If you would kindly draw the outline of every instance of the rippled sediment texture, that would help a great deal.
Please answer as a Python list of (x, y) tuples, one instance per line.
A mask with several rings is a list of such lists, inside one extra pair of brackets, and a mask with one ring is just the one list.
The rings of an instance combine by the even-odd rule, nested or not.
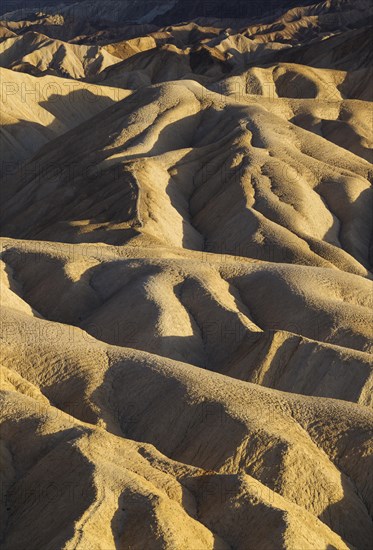
[(235, 12), (219, 4), (217, 13), (201, 12), (197, 1), (192, 8), (177, 1), (120, 3), (107, 0), (47, 9), (38, 13), (14, 12), (0, 22), (1, 128), (1, 330), (0, 419), (1, 546), (6, 550), (113, 550), (118, 549), (217, 550), (314, 550), (369, 549), (372, 538), (372, 253), (372, 104), (369, 2), (335, 0), (260, 14)]

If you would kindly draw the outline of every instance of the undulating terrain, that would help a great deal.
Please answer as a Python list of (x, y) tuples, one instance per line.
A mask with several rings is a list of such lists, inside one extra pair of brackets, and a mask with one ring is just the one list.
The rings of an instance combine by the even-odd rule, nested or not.
[(373, 309), (372, 74), (372, 5), (366, 0), (249, 2), (115, 1), (50, 2), (51, 6), (7, 0), (0, 20), (1, 278), (0, 547), (5, 550), (370, 550), (373, 538), (373, 438), (372, 313)]

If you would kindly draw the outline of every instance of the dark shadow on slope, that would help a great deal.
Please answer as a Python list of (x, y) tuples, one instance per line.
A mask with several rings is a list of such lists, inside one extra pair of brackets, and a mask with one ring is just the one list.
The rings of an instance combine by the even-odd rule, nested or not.
[[(3, 219), (5, 236), (75, 242), (103, 242), (121, 244), (128, 242), (141, 232), (141, 206), (138, 201), (139, 191), (137, 180), (131, 172), (131, 163), (175, 150), (187, 149), (172, 169), (166, 191), (165, 207), (169, 200), (182, 225), (182, 247), (269, 261), (292, 263), (304, 263), (305, 259), (299, 251), (305, 240), (292, 234), (292, 240), (287, 243), (286, 235), (290, 230), (279, 224), (276, 216), (264, 209), (263, 214), (257, 209), (246, 207), (247, 198), (241, 185), (246, 163), (233, 170), (225, 163), (236, 128), (241, 107), (237, 106), (231, 115), (226, 114), (224, 125), (213, 109), (187, 116), (169, 124), (161, 130), (148, 151), (132, 154), (129, 149), (143, 143), (144, 137), (150, 137), (155, 125), (146, 128), (136, 136), (119, 146), (110, 148), (110, 144), (126, 123), (139, 94), (135, 94), (129, 98), (82, 124), (79, 131), (66, 134), (44, 147), (23, 169), (31, 173), (34, 168), (41, 169), (39, 158), (45, 156), (48, 170), (46, 174), (42, 173), (38, 183), (32, 182), (33, 190), (40, 192), (43, 183), (46, 194), (50, 188), (53, 197), (52, 204), (31, 201), (27, 208), (16, 212), (21, 207), (13, 196), (12, 211), (4, 211)], [(368, 251), (369, 243), (359, 244), (349, 228), (344, 234), (345, 250), (366, 266), (368, 253), (361, 254), (362, 245)], [(22, 171), (20, 176), (9, 177), (9, 185), (3, 185), (5, 195), (11, 196), (13, 186), (17, 187), (22, 179)], [(209, 218), (225, 201), (227, 214), (220, 214), (220, 224), (207, 223)], [(104, 117), (112, 121), (113, 133), (102, 135), (100, 124)], [(150, 89), (139, 106), (146, 105), (157, 99), (158, 89)], [(82, 158), (82, 142), (91, 138), (96, 131), (99, 149), (94, 141)], [(107, 156), (121, 155), (116, 164), (102, 170), (101, 165)], [(219, 166), (214, 166), (214, 173), (209, 172), (217, 149), (224, 157)], [(368, 203), (361, 197), (354, 204), (354, 211), (360, 216), (359, 208), (366, 209)], [(71, 159), (71, 164), (62, 166), (57, 163), (62, 153), (60, 147), (64, 148), (64, 157)], [(252, 145), (260, 144), (258, 132), (252, 127)], [(258, 242), (258, 235), (265, 229), (268, 233), (264, 242)], [(25, 190), (21, 190), (18, 195), (20, 202), (25, 194)], [(317, 253), (307, 252), (306, 260)], [(26, 215), (28, 219), (27, 226), (23, 227)], [(209, 135), (211, 144), (205, 146)], [(240, 220), (240, 224), (233, 223), (233, 219)], [(202, 199), (195, 200), (199, 192)], [(241, 223), (242, 231), (236, 230)], [(221, 126), (221, 135), (216, 134)], [(166, 233), (163, 239), (168, 242)]]
[[(333, 531), (337, 533), (343, 540), (347, 544), (351, 545), (355, 548), (363, 550), (370, 550), (373, 537), (373, 524), (363, 499), (360, 506), (365, 510), (365, 521), (356, 522), (356, 518), (350, 518), (344, 511), (347, 507), (345, 502), (346, 498), (344, 497), (339, 502), (328, 505), (324, 511), (318, 518), (331, 527)], [(342, 476), (341, 479), (343, 489), (345, 493), (349, 493), (346, 488), (347, 484), (351, 484), (351, 480), (346, 476)], [(367, 469), (372, 468), (371, 459), (368, 457), (364, 458), (360, 457), (360, 460), (367, 463)], [(335, 550), (339, 550), (329, 544), (328, 548)], [(360, 467), (363, 469), (363, 463)]]
[[(174, 378), (155, 365), (154, 356), (149, 355), (149, 363), (139, 358), (133, 358), (120, 362), (115, 356), (111, 356), (111, 366), (105, 374), (104, 383), (94, 392), (93, 400), (101, 406), (109, 425), (119, 428), (123, 437), (154, 445), (160, 452), (173, 459), (207, 469), (216, 469), (222, 466), (240, 445), (245, 437), (247, 428), (244, 423), (231, 416), (222, 403), (207, 398), (200, 402), (193, 403), (185, 385), (179, 378), (182, 374), (183, 368), (192, 369), (182, 363), (175, 363), (163, 358), (162, 363), (176, 369)], [(229, 445), (221, 446), (221, 431), (230, 433)]]
[[(23, 418), (17, 422), (8, 421), (2, 424), (2, 431), (6, 439), (9, 432), (11, 440), (16, 436), (18, 440), (11, 441), (14, 459), (14, 463), (17, 467), (14, 481), (6, 493), (6, 507), (9, 515), (4, 536), (7, 546), (13, 541), (14, 547), (21, 548), (24, 543), (24, 533), (30, 534), (27, 546), (29, 550), (38, 550), (53, 543), (55, 547), (62, 547), (75, 534), (75, 524), (95, 500), (95, 490), (92, 484), (93, 466), (74, 444), (83, 434), (83, 429), (75, 427), (46, 435), (39, 434), (39, 426), (42, 422), (43, 414), (48, 413), (48, 406), (27, 398), (27, 402), (22, 404), (37, 415), (31, 419)], [(51, 507), (59, 512), (54, 514), (50, 513)], [(57, 409), (51, 410), (51, 415), (56, 415)]]
[[(1, 165), (0, 177), (9, 177), (15, 173), (45, 145), (93, 117), (102, 111), (117, 103), (114, 99), (101, 95), (96, 95), (88, 89), (74, 90), (64, 95), (57, 94), (52, 94), (47, 98), (43, 97), (52, 89), (57, 89), (63, 94), (70, 88), (58, 79), (42, 86), (35, 79), (35, 88), (30, 90), (10, 89), (9, 94), (17, 93), (27, 109), (29, 96), (32, 100), (36, 96), (40, 107), (56, 118), (49, 126), (36, 121), (20, 120), (15, 123), (1, 125), (0, 129)], [(10, 116), (14, 115), (11, 110)], [(6, 93), (4, 97), (6, 103)], [(6, 186), (6, 182), (2, 185)]]
[(326, 39), (299, 46), (283, 52), (279, 53), (279, 61), (284, 62), (291, 62), (309, 66), (330, 69), (345, 70), (349, 71), (371, 66), (373, 59), (373, 51), (371, 47), (371, 27), (368, 26), (361, 29), (357, 29), (346, 31)]

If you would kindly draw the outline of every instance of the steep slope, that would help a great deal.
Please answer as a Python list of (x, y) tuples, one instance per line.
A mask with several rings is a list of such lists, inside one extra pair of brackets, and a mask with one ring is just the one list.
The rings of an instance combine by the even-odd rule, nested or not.
[(20, 36), (8, 38), (0, 43), (0, 66), (37, 75), (51, 74), (66, 78), (81, 79), (87, 76), (98, 73), (110, 65), (121, 61), (98, 46), (88, 46), (65, 43), (34, 32), (28, 32)]
[[(75, 419), (99, 425), (120, 436), (151, 443), (169, 457), (207, 470), (209, 477), (214, 471), (224, 475), (229, 487), (241, 494), (247, 490), (231, 476), (244, 472), (305, 511), (300, 513), (318, 518), (355, 547), (368, 548), (371, 535), (371, 523), (367, 510), (371, 506), (368, 467), (372, 415), (366, 409), (340, 402), (302, 398), (266, 389), (142, 352), (103, 345), (78, 329), (72, 331), (65, 325), (53, 324), (11, 307), (3, 308), (2, 316), (7, 329), (4, 335), (5, 365), (10, 371), (12, 385), (34, 398), (38, 387), (47, 399), (74, 417), (74, 433), (80, 425)], [(115, 513), (110, 497), (103, 500), (96, 492), (82, 508), (88, 508), (86, 519), (91, 518), (93, 509), (109, 506), (112, 510), (101, 517)], [(219, 508), (213, 507), (213, 525), (223, 537), (228, 536), (230, 544), (237, 531), (219, 522)], [(98, 434), (97, 451), (93, 442), (87, 446), (92, 449), (95, 472), (101, 468), (94, 455), (105, 456), (105, 445)], [(68, 482), (72, 483), (78, 474), (72, 466), (69, 456)], [(242, 504), (243, 523), (252, 514), (251, 507)], [(103, 477), (107, 480), (115, 474), (112, 465), (107, 464)], [(260, 496), (267, 502), (277, 498), (264, 488)], [(125, 456), (120, 441), (109, 446)], [(295, 528), (305, 543), (311, 535), (307, 527), (304, 534)], [(29, 424), (33, 403), (25, 403)], [(165, 511), (160, 513), (157, 528), (167, 519)], [(32, 466), (29, 462), (25, 467), (34, 483)], [(6, 409), (17, 418), (18, 414), (10, 404)], [(50, 427), (37, 429), (39, 434), (49, 433)], [(43, 461), (39, 471), (48, 471), (49, 467)], [(6, 423), (5, 435), (15, 433)], [(52, 413), (52, 418), (63, 419), (64, 415)], [(93, 537), (92, 528), (87, 525), (88, 537)], [(26, 428), (30, 438), (35, 437), (32, 429)], [(294, 541), (284, 543), (285, 547), (294, 547)], [(15, 456), (17, 447), (11, 446), (11, 454)], [(280, 507), (286, 507), (286, 503), (279, 499)], [(65, 451), (58, 449), (58, 455), (64, 456)], [(92, 427), (86, 426), (93, 439)], [(20, 377), (32, 384), (31, 389)], [(58, 430), (60, 441), (64, 431)], [(254, 493), (261, 487), (254, 484)], [(234, 507), (230, 497), (227, 505)], [(14, 445), (19, 441), (17, 432)], [(20, 501), (16, 493), (15, 504)]]
[(89, 0), (51, 5), (8, 13), (0, 23), (0, 188), (0, 359), (0, 547), (9, 550), (234, 550), (370, 550), (373, 537), (373, 414), (372, 327), (373, 293), (372, 113), (370, 28), (372, 7), (367, 0), (328, 0), (324, 2), (211, 2)]
[[(117, 244), (124, 243), (138, 234), (153, 242), (274, 261), (338, 268), (361, 275), (367, 274), (372, 223), (372, 190), (369, 183), (370, 164), (327, 141), (275, 116), (256, 104), (250, 105), (210, 92), (193, 81), (165, 84), (139, 91), (71, 132), (68, 140), (59, 138), (40, 151), (23, 171), (7, 178), (4, 196), (7, 201), (2, 221), (4, 235), (71, 242), (100, 241)], [(47, 178), (42, 174), (45, 166), (51, 167)]]
[(35, 77), (0, 68), (0, 78), (2, 82), (0, 101), (1, 108), (0, 117), (0, 145), (4, 172), (9, 174), (22, 162), (31, 157), (46, 143), (65, 133), (109, 106), (130, 94), (126, 90), (113, 88), (107, 86), (103, 87), (51, 76)]
[[(266, 548), (276, 548), (278, 539), (290, 547), (313, 548), (313, 543), (336, 548), (348, 548), (341, 538), (323, 523), (301, 507), (293, 504), (247, 474), (219, 474), (180, 464), (164, 457), (150, 445), (137, 443), (108, 434), (104, 431), (81, 423), (51, 406), (38, 392), (36, 388), (12, 372), (2, 369), (6, 389), (1, 392), (3, 410), (12, 411), (12, 415), (2, 414), (1, 421), (5, 437), (2, 443), (2, 459), (13, 477), (6, 479), (8, 490), (5, 497), (7, 521), (3, 526), (2, 537), (6, 537), (4, 548), (23, 548), (22, 532), (31, 526), (38, 528), (38, 535), (29, 544), (29, 549), (63, 547), (67, 549), (88, 548), (138, 547), (146, 545), (150, 539), (154, 548), (188, 548), (192, 544), (196, 547), (224, 550), (232, 547), (245, 548), (243, 544), (264, 544)], [(52, 523), (42, 506), (46, 493), (51, 500), (57, 512)], [(19, 453), (18, 436), (21, 432), (27, 443), (26, 453)], [(263, 517), (276, 526), (271, 535), (262, 528)], [(138, 520), (139, 514), (146, 522), (146, 528), (139, 528)], [(54, 474), (57, 461), (60, 465), (58, 480)], [(219, 497), (222, 490), (227, 497)], [(30, 496), (25, 500), (21, 497), (25, 494)]]
[(104, 250), (94, 245), (74, 246), (50, 243), (40, 244), (3, 240), (3, 258), (18, 287), (18, 292), (34, 310), (48, 319), (83, 328), (94, 337), (110, 344), (142, 350), (196, 365), (212, 371), (266, 386), (308, 395), (327, 396), (371, 405), (372, 374), (371, 363), (371, 283), (359, 277), (336, 273), (332, 270), (290, 266), (276, 266), (267, 262), (240, 262), (209, 254), (187, 253), (166, 248), (124, 250), (106, 246)]

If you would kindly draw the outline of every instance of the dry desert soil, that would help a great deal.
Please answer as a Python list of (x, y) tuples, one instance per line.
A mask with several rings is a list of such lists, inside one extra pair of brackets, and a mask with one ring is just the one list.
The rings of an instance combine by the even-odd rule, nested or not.
[(161, 0), (56, 2), (46, 7), (10, 0), (0, 20), (1, 277), (0, 362), (0, 545), (3, 550), (371, 550), (373, 538), (373, 422), (372, 329), (373, 325), (372, 58), (372, 4), (366, 0), (243, 2)]

